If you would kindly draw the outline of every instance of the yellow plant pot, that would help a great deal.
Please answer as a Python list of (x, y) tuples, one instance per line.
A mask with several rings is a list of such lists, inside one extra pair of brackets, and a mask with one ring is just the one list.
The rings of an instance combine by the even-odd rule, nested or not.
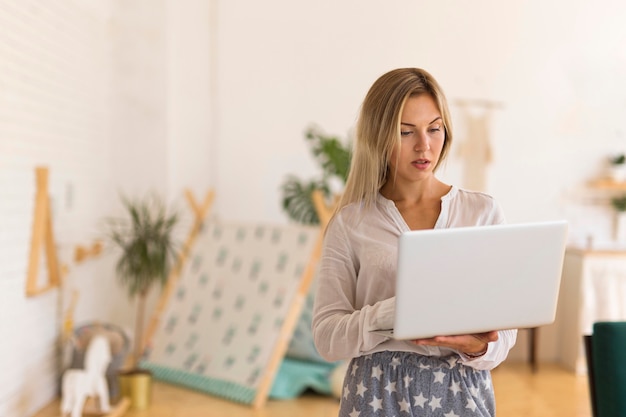
[(130, 410), (144, 410), (150, 407), (152, 392), (152, 375), (149, 371), (143, 370), (132, 370), (130, 371), (122, 372), (118, 375), (121, 397), (127, 397), (130, 401)]

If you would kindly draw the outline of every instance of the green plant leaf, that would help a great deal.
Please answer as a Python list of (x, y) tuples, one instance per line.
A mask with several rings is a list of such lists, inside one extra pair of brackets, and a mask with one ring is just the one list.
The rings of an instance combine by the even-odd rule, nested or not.
[(611, 203), (615, 210), (622, 212), (626, 211), (626, 194), (619, 196), (611, 199)]
[(626, 164), (626, 156), (624, 153), (620, 153), (609, 158), (611, 164), (614, 165), (621, 165)]
[(316, 159), (322, 169), (324, 178), (335, 176), (341, 180), (345, 185), (349, 169), (351, 157), (351, 151), (348, 146), (344, 146), (340, 140), (336, 137), (327, 135), (323, 133), (316, 127), (311, 127), (307, 129), (305, 137), (309, 143), (313, 155)]
[(116, 265), (116, 270), (119, 281), (127, 290), (129, 297), (144, 295), (156, 284), (164, 284), (178, 256), (178, 245), (173, 239), (174, 228), (178, 222), (178, 213), (169, 213), (158, 196), (152, 194), (142, 199), (132, 200), (126, 197), (122, 196), (121, 200), (128, 217), (107, 219), (108, 233), (107, 237), (121, 252), (120, 256)]
[(312, 200), (312, 191), (321, 190), (326, 198), (330, 197), (331, 191), (329, 183), (330, 178), (337, 178), (345, 185), (349, 170), (351, 157), (351, 148), (345, 145), (336, 137), (324, 134), (319, 128), (312, 126), (305, 131), (305, 138), (309, 145), (312, 155), (321, 168), (321, 179), (302, 180), (293, 175), (289, 175), (281, 185), (282, 197), (282, 207), (290, 219), (300, 223), (314, 225), (319, 224), (319, 219)]
[(320, 223), (312, 198), (312, 192), (316, 190), (322, 190), (326, 197), (330, 194), (329, 188), (324, 182), (313, 180), (305, 182), (294, 176), (289, 176), (283, 184), (281, 188), (283, 193), (282, 204), (283, 209), (291, 219), (299, 223), (309, 225), (316, 225)]

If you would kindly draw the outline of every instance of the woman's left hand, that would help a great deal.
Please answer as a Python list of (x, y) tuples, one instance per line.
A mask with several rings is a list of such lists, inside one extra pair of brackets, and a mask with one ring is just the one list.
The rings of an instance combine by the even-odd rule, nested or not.
[(489, 342), (493, 342), (498, 340), (498, 331), (490, 331), (488, 332), (467, 335), (447, 336), (437, 336), (430, 338), (413, 340), (412, 342), (418, 345), (437, 346), (450, 348), (465, 353), (477, 353), (486, 351)]

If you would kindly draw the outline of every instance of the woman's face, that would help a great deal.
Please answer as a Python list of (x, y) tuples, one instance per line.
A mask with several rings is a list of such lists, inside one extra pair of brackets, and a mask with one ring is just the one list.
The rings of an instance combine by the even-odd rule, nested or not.
[(427, 94), (407, 98), (401, 117), (401, 140), (399, 145), (392, 151), (389, 163), (391, 179), (395, 176), (396, 182), (411, 182), (420, 180), (433, 175), (434, 169), (437, 165), (445, 140), (445, 131), (442, 116), (433, 98)]

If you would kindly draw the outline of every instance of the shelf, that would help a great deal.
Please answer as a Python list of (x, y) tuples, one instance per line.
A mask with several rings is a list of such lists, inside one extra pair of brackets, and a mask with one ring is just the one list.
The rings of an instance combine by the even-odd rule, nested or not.
[(626, 247), (605, 248), (597, 247), (587, 248), (579, 246), (569, 245), (566, 250), (568, 254), (569, 253), (581, 256), (604, 256), (619, 257), (621, 258), (626, 257)]
[(617, 182), (610, 179), (598, 179), (600, 180), (595, 180), (589, 183), (590, 188), (609, 190), (621, 190), (626, 191), (626, 181), (621, 182)]

